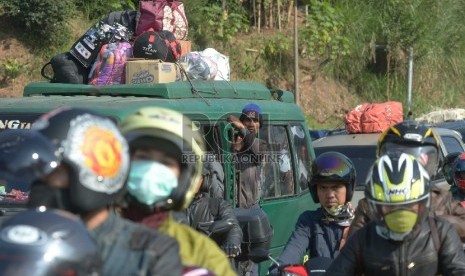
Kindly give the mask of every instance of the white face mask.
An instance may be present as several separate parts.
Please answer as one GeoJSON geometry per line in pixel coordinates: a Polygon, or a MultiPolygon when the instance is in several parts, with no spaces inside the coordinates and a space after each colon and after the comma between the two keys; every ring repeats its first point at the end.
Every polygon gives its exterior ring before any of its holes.
{"type": "Polygon", "coordinates": [[[161,201],[169,197],[174,189],[178,186],[178,180],[176,175],[171,169],[160,163],[152,161],[147,161],[137,160],[132,162],[130,170],[127,190],[133,196],[141,203],[149,206],[153,204],[161,201]]]}

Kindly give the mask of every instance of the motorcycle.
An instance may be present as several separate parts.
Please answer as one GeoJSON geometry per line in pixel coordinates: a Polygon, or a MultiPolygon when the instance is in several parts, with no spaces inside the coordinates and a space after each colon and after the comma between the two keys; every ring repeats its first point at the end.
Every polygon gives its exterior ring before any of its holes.
{"type": "Polygon", "coordinates": [[[278,262],[275,258],[273,258],[269,252],[265,250],[254,250],[253,254],[249,254],[249,258],[255,262],[260,262],[270,260],[277,268],[278,274],[271,274],[269,275],[282,276],[304,276],[325,275],[326,269],[331,265],[332,259],[325,257],[320,257],[310,258],[306,263],[302,264],[282,264],[278,262]]]}

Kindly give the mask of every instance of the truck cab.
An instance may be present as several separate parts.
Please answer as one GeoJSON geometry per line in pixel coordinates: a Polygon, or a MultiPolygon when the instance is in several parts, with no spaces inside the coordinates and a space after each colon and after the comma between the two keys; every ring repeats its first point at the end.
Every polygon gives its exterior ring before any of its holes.
{"type": "MultiPolygon", "coordinates": [[[[268,217],[274,233],[270,247],[271,254],[275,256],[279,255],[291,233],[299,215],[305,210],[317,208],[308,192],[308,182],[310,178],[310,165],[315,155],[303,111],[294,102],[292,92],[270,89],[259,83],[239,81],[179,81],[149,85],[122,85],[100,86],[37,82],[26,85],[22,98],[9,98],[0,100],[0,131],[7,129],[28,129],[37,117],[58,107],[77,107],[90,109],[113,120],[118,124],[130,114],[142,107],[155,106],[170,108],[181,112],[192,120],[195,131],[199,131],[204,139],[207,152],[216,156],[221,163],[225,174],[225,190],[224,197],[233,207],[237,207],[237,171],[231,155],[232,128],[226,119],[229,114],[238,116],[245,105],[252,102],[260,106],[264,114],[264,123],[259,133],[259,138],[263,139],[269,144],[270,158],[265,161],[262,183],[262,198],[260,204],[268,217]],[[285,171],[282,165],[284,158],[287,165],[285,171]]],[[[16,200],[9,187],[4,187],[4,192],[0,194],[0,219],[24,208],[24,200],[16,200]]],[[[269,264],[262,264],[260,274],[264,275],[269,264]]],[[[27,198],[28,191],[19,191],[27,198]]]]}

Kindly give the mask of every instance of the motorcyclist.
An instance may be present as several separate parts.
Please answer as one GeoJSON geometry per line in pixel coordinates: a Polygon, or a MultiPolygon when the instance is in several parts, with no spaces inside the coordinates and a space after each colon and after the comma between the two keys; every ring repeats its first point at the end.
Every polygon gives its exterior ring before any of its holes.
{"type": "Polygon", "coordinates": [[[239,255],[241,251],[241,245],[243,233],[241,228],[235,216],[231,207],[224,199],[220,198],[211,197],[209,193],[210,189],[209,184],[212,183],[203,177],[210,175],[210,171],[206,168],[210,167],[210,160],[205,160],[202,175],[202,183],[191,204],[186,210],[187,218],[189,225],[193,228],[208,235],[221,247],[228,257],[235,257],[239,255]],[[221,233],[213,233],[211,228],[216,223],[219,228],[225,228],[224,230],[220,229],[216,230],[221,233]]]}
{"type": "Polygon", "coordinates": [[[348,241],[344,248],[327,270],[327,275],[438,275],[465,275],[465,257],[459,237],[449,222],[438,217],[428,217],[430,205],[430,193],[431,182],[427,172],[414,155],[393,151],[378,158],[368,175],[365,193],[373,220],[355,233],[348,241]]]}
{"type": "Polygon", "coordinates": [[[452,177],[453,179],[451,188],[451,192],[454,198],[455,199],[459,201],[462,206],[465,206],[465,154],[461,153],[460,155],[456,157],[455,162],[453,162],[452,167],[452,177]]]}
{"type": "MultiPolygon", "coordinates": [[[[439,163],[439,143],[433,129],[417,122],[413,121],[404,121],[390,127],[381,134],[379,139],[377,152],[378,156],[387,153],[397,151],[409,153],[418,158],[422,165],[425,164],[425,168],[433,180],[435,179],[440,167],[439,163]]],[[[450,192],[433,184],[431,188],[431,205],[430,212],[447,220],[454,225],[462,241],[465,241],[465,209],[458,202],[453,200],[450,192]]],[[[355,213],[355,217],[350,227],[349,236],[351,236],[364,225],[372,219],[369,216],[367,199],[362,198],[358,203],[355,213]]]]}
{"type": "Polygon", "coordinates": [[[97,242],[104,262],[103,275],[182,275],[182,268],[176,240],[162,233],[154,231],[118,216],[111,206],[115,199],[124,191],[129,168],[129,153],[127,143],[113,122],[107,118],[85,109],[64,107],[45,114],[35,121],[31,130],[11,130],[7,132],[0,132],[0,164],[8,164],[12,159],[17,163],[4,166],[1,174],[4,179],[13,183],[30,182],[28,205],[33,208],[43,206],[68,211],[80,216],[97,242]]]}
{"type": "MultiPolygon", "coordinates": [[[[305,254],[309,254],[309,258],[324,257],[333,259],[337,257],[346,240],[349,226],[354,216],[350,201],[353,195],[356,175],[355,169],[350,159],[341,153],[335,152],[327,152],[318,156],[314,161],[312,165],[312,178],[309,184],[309,188],[312,198],[315,203],[320,203],[321,207],[313,211],[306,211],[300,215],[294,230],[278,260],[281,265],[301,263],[305,254]]],[[[278,268],[274,265],[270,267],[270,275],[278,273],[278,268]]]]}
{"type": "Polygon", "coordinates": [[[22,211],[4,221],[0,228],[0,275],[7,276],[25,275],[32,276],[57,276],[68,275],[85,276],[92,275],[97,276],[102,274],[102,262],[97,245],[79,218],[68,212],[42,209],[22,211]]]}
{"type": "Polygon", "coordinates": [[[121,214],[125,217],[167,234],[177,239],[180,245],[180,253],[183,266],[201,266],[218,275],[236,275],[229,262],[227,257],[215,242],[187,225],[176,222],[172,216],[172,211],[183,211],[189,206],[200,184],[204,151],[204,143],[199,133],[192,130],[192,122],[180,113],[170,109],[155,107],[148,107],[140,109],[126,118],[120,125],[121,131],[129,143],[131,159],[131,165],[125,202],[121,206],[121,214]]]}
{"type": "Polygon", "coordinates": [[[454,169],[453,167],[458,156],[462,154],[462,152],[452,152],[447,155],[444,159],[442,163],[442,172],[444,177],[449,185],[451,185],[451,190],[455,186],[454,181],[453,173],[454,169]]]}

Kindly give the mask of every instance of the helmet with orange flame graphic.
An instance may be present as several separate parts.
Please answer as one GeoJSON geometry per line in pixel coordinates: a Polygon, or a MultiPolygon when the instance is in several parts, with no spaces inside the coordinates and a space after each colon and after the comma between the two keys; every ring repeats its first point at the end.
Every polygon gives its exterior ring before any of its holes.
{"type": "MultiPolygon", "coordinates": [[[[123,190],[127,178],[129,167],[129,152],[127,142],[121,134],[114,122],[107,118],[85,109],[77,108],[60,108],[45,114],[35,121],[32,128],[39,132],[48,139],[55,147],[60,164],[69,167],[69,189],[65,199],[69,201],[69,208],[63,208],[76,213],[86,213],[103,207],[111,203],[123,190]]],[[[33,196],[34,186],[31,190],[31,196],[33,196]]]]}

